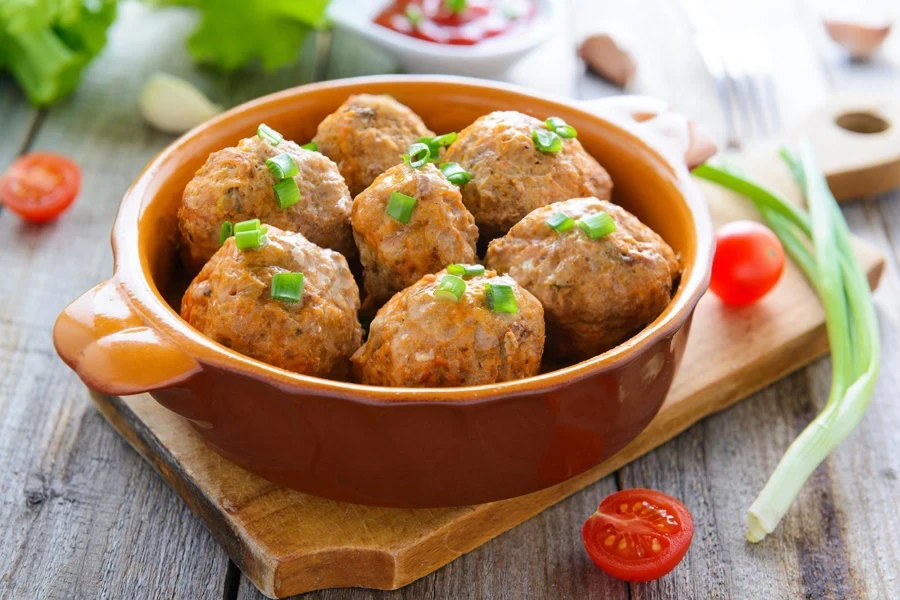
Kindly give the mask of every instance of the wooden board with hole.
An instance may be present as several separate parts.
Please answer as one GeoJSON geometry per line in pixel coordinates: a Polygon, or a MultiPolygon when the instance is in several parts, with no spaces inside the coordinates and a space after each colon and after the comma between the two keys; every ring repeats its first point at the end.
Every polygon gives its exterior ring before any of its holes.
{"type": "MultiPolygon", "coordinates": [[[[146,395],[122,398],[93,394],[93,400],[110,423],[137,449],[201,518],[242,571],[268,596],[278,598],[317,589],[351,586],[396,589],[437,569],[668,440],[702,418],[728,406],[815,359],[826,351],[824,316],[818,300],[797,268],[789,264],[776,289],[760,303],[739,309],[728,309],[709,294],[698,305],[684,360],[667,399],[656,418],[642,434],[616,456],[589,471],[556,486],[526,496],[488,504],[444,509],[391,509],[339,503],[282,488],[246,472],[208,449],[187,424],[146,395]]],[[[753,209],[744,200],[702,182],[716,225],[740,218],[756,218],[753,209]]],[[[749,171],[769,186],[793,192],[790,176],[771,151],[748,163],[749,171]]],[[[884,258],[870,246],[857,240],[856,248],[874,286],[884,267],[884,258]]]]}

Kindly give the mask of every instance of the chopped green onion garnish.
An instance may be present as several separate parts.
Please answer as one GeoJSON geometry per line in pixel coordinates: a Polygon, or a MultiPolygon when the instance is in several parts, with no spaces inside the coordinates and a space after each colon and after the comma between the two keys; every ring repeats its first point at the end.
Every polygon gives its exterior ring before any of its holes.
{"type": "Polygon", "coordinates": [[[563,138],[570,139],[577,137],[577,132],[574,127],[570,126],[562,119],[558,117],[550,117],[545,122],[546,128],[563,138]]]}
{"type": "Polygon", "coordinates": [[[392,192],[387,206],[386,213],[395,219],[405,224],[409,223],[410,218],[416,203],[416,199],[412,197],[396,191],[392,192]]]}
{"type": "Polygon", "coordinates": [[[267,227],[261,225],[259,219],[255,219],[238,223],[233,226],[236,247],[240,250],[255,249],[264,245],[267,227]]]}
{"type": "Polygon", "coordinates": [[[441,147],[448,147],[457,140],[458,134],[455,132],[450,132],[433,138],[436,144],[441,147]]]}
{"type": "Polygon", "coordinates": [[[539,151],[547,153],[558,153],[562,148],[562,143],[560,138],[555,132],[544,129],[537,129],[532,132],[532,139],[539,151]]]}
{"type": "Polygon", "coordinates": [[[312,151],[317,152],[318,150],[318,146],[316,142],[312,141],[308,143],[300,146],[303,149],[312,151]]]}
{"type": "Polygon", "coordinates": [[[446,269],[449,274],[464,277],[469,277],[483,275],[485,272],[485,267],[482,265],[450,264],[446,269]]]}
{"type": "Polygon", "coordinates": [[[575,221],[570,217],[562,213],[557,213],[544,221],[546,224],[559,234],[565,233],[574,227],[575,221]]]}
{"type": "Polygon", "coordinates": [[[271,284],[271,298],[284,302],[293,303],[300,302],[302,298],[304,278],[303,273],[297,272],[279,272],[274,275],[271,284]]]}
{"type": "Polygon", "coordinates": [[[238,233],[246,231],[261,230],[261,223],[260,219],[253,219],[251,220],[243,221],[238,223],[233,226],[234,233],[238,233]]]}
{"type": "Polygon", "coordinates": [[[429,160],[431,156],[431,151],[428,144],[420,142],[418,142],[411,145],[408,152],[410,166],[417,169],[425,165],[429,160]]]}
{"type": "Polygon", "coordinates": [[[418,5],[414,4],[408,4],[405,11],[405,15],[411,25],[414,27],[418,26],[422,20],[423,14],[421,9],[418,5]]]}
{"type": "Polygon", "coordinates": [[[457,163],[442,163],[439,167],[441,171],[450,182],[458,186],[466,185],[471,179],[470,174],[466,171],[457,163]]]}
{"type": "Polygon", "coordinates": [[[296,182],[292,177],[278,182],[273,187],[278,201],[279,207],[283,210],[298,203],[300,199],[300,192],[296,182]]]}
{"type": "Polygon", "coordinates": [[[443,299],[457,302],[465,292],[466,286],[465,282],[460,277],[453,275],[444,275],[439,284],[433,293],[435,298],[443,299]]]}
{"type": "Polygon", "coordinates": [[[496,284],[485,283],[485,288],[488,307],[494,312],[512,314],[516,314],[518,310],[517,302],[512,287],[507,284],[494,283],[496,284]]]}
{"type": "Polygon", "coordinates": [[[293,158],[288,153],[283,153],[265,161],[266,166],[275,177],[279,179],[284,179],[296,176],[299,172],[298,168],[293,158]]]}
{"type": "Polygon", "coordinates": [[[594,214],[582,217],[577,222],[580,228],[593,240],[601,238],[615,231],[616,227],[615,222],[610,215],[604,212],[600,212],[594,214]]]}
{"type": "Polygon", "coordinates": [[[273,146],[278,146],[283,139],[283,135],[263,123],[258,126],[257,134],[259,138],[267,142],[273,146]]]}
{"type": "Polygon", "coordinates": [[[453,132],[434,137],[421,137],[416,141],[427,145],[431,154],[429,160],[431,162],[437,162],[439,159],[441,147],[447,147],[457,140],[457,133],[453,132]]]}
{"type": "Polygon", "coordinates": [[[227,239],[233,236],[234,232],[233,224],[229,221],[224,221],[220,229],[220,246],[224,244],[227,239]]]}
{"type": "Polygon", "coordinates": [[[466,0],[445,0],[446,6],[454,13],[458,14],[463,12],[466,8],[467,4],[466,0]]]}

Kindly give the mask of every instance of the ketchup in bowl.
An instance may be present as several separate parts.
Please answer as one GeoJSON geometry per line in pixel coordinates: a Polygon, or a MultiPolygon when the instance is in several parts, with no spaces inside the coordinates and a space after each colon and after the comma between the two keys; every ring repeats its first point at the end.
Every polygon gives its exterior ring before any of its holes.
{"type": "Polygon", "coordinates": [[[374,18],[375,23],[405,35],[436,43],[456,45],[472,45],[489,38],[504,34],[527,23],[536,11],[534,0],[395,0],[374,18]]]}

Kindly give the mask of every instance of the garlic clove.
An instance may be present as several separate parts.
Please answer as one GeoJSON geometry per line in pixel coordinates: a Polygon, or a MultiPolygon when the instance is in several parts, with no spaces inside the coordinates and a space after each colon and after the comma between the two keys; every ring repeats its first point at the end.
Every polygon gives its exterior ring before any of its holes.
{"type": "Polygon", "coordinates": [[[889,35],[891,30],[891,24],[876,25],[840,20],[822,19],[827,32],[833,41],[845,48],[855,59],[862,60],[870,58],[889,35]]]}
{"type": "Polygon", "coordinates": [[[151,126],[165,133],[180,134],[185,132],[222,112],[222,107],[213,103],[195,87],[183,79],[163,73],[155,73],[148,78],[143,87],[140,99],[140,109],[144,118],[151,126]]]}
{"type": "Polygon", "coordinates": [[[610,33],[597,33],[587,37],[579,47],[578,54],[594,72],[608,80],[620,88],[626,88],[636,73],[636,63],[632,56],[620,41],[610,33]]]}

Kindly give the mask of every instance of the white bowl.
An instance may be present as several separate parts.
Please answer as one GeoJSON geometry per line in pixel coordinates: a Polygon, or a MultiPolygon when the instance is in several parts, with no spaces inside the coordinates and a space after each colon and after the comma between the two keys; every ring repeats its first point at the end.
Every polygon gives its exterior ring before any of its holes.
{"type": "Polygon", "coordinates": [[[405,35],[374,23],[373,19],[391,0],[332,0],[328,8],[328,15],[337,27],[353,32],[385,49],[399,61],[408,73],[424,73],[451,74],[479,77],[487,77],[502,74],[512,65],[549,38],[552,34],[561,30],[563,19],[563,0],[536,0],[537,10],[530,23],[523,29],[485,40],[470,46],[458,46],[429,42],[405,35]]]}

